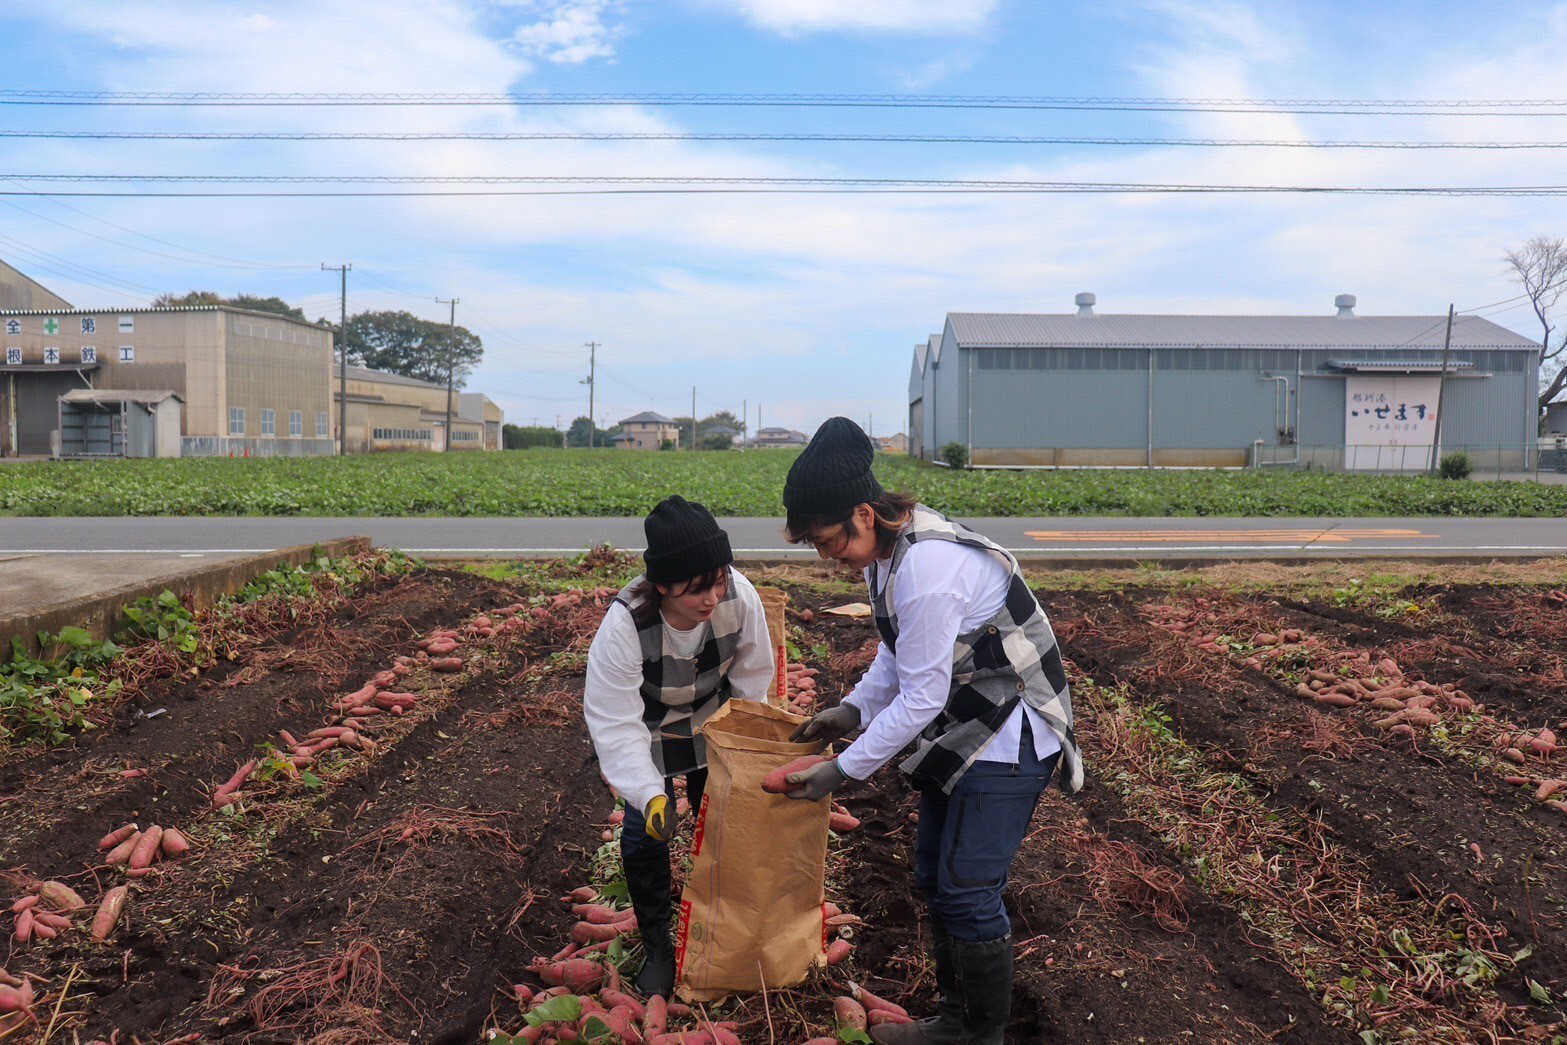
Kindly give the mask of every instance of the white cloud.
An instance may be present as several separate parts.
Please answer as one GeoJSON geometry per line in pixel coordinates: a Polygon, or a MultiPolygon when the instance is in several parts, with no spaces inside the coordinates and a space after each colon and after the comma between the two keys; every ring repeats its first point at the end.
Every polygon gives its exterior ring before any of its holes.
{"type": "Polygon", "coordinates": [[[594,58],[611,58],[616,53],[611,41],[619,34],[619,27],[606,24],[606,15],[618,12],[623,5],[618,0],[544,0],[523,5],[537,11],[543,17],[517,29],[513,38],[525,54],[546,59],[557,64],[580,64],[594,58]]]}
{"type": "Polygon", "coordinates": [[[711,5],[734,11],[758,27],[776,32],[797,33],[830,31],[971,32],[982,29],[997,5],[997,0],[708,0],[711,5]]]}

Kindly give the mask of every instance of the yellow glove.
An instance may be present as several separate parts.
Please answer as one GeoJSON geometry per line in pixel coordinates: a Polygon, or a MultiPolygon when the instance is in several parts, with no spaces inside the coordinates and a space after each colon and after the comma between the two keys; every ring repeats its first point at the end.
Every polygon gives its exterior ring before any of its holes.
{"type": "Polygon", "coordinates": [[[646,834],[658,842],[668,842],[672,836],[673,826],[667,795],[659,794],[649,801],[644,812],[646,834]]]}

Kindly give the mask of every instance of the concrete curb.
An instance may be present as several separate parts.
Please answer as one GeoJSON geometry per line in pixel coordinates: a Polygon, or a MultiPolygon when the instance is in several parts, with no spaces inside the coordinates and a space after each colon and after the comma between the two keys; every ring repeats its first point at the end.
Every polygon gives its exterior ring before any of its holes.
{"type": "Polygon", "coordinates": [[[371,550],[370,538],[361,536],[334,539],[314,544],[294,546],[147,578],[41,609],[30,609],[0,615],[0,646],[8,656],[12,637],[19,639],[27,653],[38,654],[37,633],[42,630],[57,633],[67,626],[80,626],[99,638],[107,637],[118,628],[122,609],[143,597],[156,597],[167,589],[190,597],[193,608],[198,611],[210,608],[220,597],[237,591],[252,580],[282,563],[296,567],[323,555],[336,558],[371,550]]]}

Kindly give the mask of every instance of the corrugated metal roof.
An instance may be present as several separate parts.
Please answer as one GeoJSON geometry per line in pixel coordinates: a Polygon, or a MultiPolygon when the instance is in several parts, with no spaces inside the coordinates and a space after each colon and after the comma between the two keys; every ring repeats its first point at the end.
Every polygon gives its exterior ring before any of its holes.
{"type": "Polygon", "coordinates": [[[98,403],[127,401],[153,405],[171,397],[182,402],[183,398],[171,390],[73,389],[60,397],[62,401],[73,403],[83,402],[98,403]]]}
{"type": "Polygon", "coordinates": [[[0,315],[7,316],[94,315],[124,315],[158,313],[226,312],[262,318],[269,318],[335,334],[335,328],[320,325],[311,321],[267,311],[239,308],[227,305],[196,305],[192,306],[121,307],[106,308],[0,309],[0,315]]]}
{"type": "MultiPolygon", "coordinates": [[[[444,391],[447,386],[393,373],[377,371],[367,368],[350,365],[346,368],[348,379],[425,388],[444,391]]],[[[338,376],[339,365],[333,364],[332,369],[332,376],[335,382],[338,376]]]]}
{"type": "MultiPolygon", "coordinates": [[[[1146,347],[1341,348],[1442,347],[1446,316],[1209,316],[1187,315],[1090,315],[950,313],[948,317],[957,345],[964,347],[1146,347]]],[[[1452,343],[1455,348],[1526,349],[1538,351],[1539,344],[1480,317],[1459,317],[1454,323],[1452,343]]]]}

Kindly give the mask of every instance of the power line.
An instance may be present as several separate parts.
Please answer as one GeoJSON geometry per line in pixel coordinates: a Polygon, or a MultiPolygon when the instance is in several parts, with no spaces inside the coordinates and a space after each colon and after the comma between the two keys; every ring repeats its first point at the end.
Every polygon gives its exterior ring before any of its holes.
{"type": "Polygon", "coordinates": [[[334,93],[276,92],[128,92],[0,89],[0,105],[187,107],[282,106],[610,106],[631,105],[768,107],[812,107],[1071,110],[1100,111],[1258,113],[1374,115],[1567,116],[1567,99],[1243,99],[1011,96],[930,96],[883,94],[739,93],[334,93]]]}
{"type": "Polygon", "coordinates": [[[576,141],[599,142],[727,142],[919,144],[1070,145],[1105,147],[1175,147],[1394,150],[1534,150],[1567,148],[1567,141],[1438,141],[1322,140],[1078,136],[893,134],[797,132],[588,132],[566,131],[495,132],[444,131],[428,132],[239,132],[187,131],[171,132],[0,130],[0,139],[170,141],[377,141],[400,142],[460,141],[522,142],[576,141]]]}
{"type": "Polygon", "coordinates": [[[1029,180],[817,177],[760,177],[568,175],[564,176],[208,175],[9,174],[0,178],[14,182],[82,183],[271,184],[300,185],[325,184],[518,185],[615,186],[608,188],[270,192],[246,191],[112,192],[102,191],[0,190],[0,195],[21,195],[155,198],[250,197],[364,197],[588,195],[667,193],[891,193],[1148,194],[1288,194],[1475,197],[1553,197],[1567,195],[1567,185],[1471,186],[1320,186],[1037,181],[1029,180]]]}
{"type": "Polygon", "coordinates": [[[243,261],[188,248],[144,234],[95,216],[57,200],[52,200],[56,205],[83,215],[92,220],[137,237],[182,251],[196,257],[184,258],[141,247],[85,230],[39,213],[15,203],[0,200],[7,206],[59,227],[131,250],[184,263],[215,264],[219,267],[226,267],[267,270],[303,269],[309,266],[267,264],[243,261]]]}

